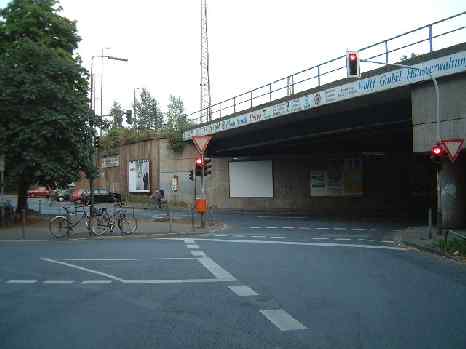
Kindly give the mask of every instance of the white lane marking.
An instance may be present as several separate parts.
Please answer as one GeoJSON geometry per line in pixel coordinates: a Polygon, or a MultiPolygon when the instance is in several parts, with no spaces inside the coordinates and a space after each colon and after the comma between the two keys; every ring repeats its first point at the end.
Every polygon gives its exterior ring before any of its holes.
{"type": "MultiPolygon", "coordinates": [[[[193,260],[198,258],[192,257],[160,257],[162,258],[157,258],[155,259],[162,260],[193,260]]],[[[194,250],[193,252],[195,252],[194,250]]]]}
{"type": "Polygon", "coordinates": [[[9,280],[7,281],[6,282],[6,283],[11,284],[33,284],[37,282],[37,280],[9,280]]]}
{"type": "Polygon", "coordinates": [[[253,226],[249,227],[249,229],[260,229],[263,227],[256,226],[253,226]]]}
{"type": "Polygon", "coordinates": [[[75,282],[74,280],[46,280],[42,282],[44,283],[42,284],[71,284],[75,282]]]}
{"type": "Polygon", "coordinates": [[[187,238],[183,239],[186,244],[191,244],[195,243],[194,240],[195,239],[190,238],[187,238]]]}
{"type": "Polygon", "coordinates": [[[356,231],[364,231],[368,229],[366,228],[351,228],[351,230],[356,231]]]}
{"type": "Polygon", "coordinates": [[[278,229],[278,227],[276,226],[268,226],[265,228],[270,229],[278,229]]]}
{"type": "Polygon", "coordinates": [[[286,229],[296,229],[296,227],[288,226],[284,226],[281,228],[286,229]]]}
{"type": "Polygon", "coordinates": [[[308,329],[304,325],[294,318],[292,316],[282,309],[274,309],[272,310],[260,310],[260,314],[261,313],[278,328],[282,331],[299,330],[308,329]]]}
{"type": "Polygon", "coordinates": [[[347,228],[341,227],[335,227],[332,229],[337,230],[347,230],[347,228]]]}
{"type": "Polygon", "coordinates": [[[269,238],[273,239],[284,239],[287,237],[279,236],[273,236],[269,238]]]}
{"type": "Polygon", "coordinates": [[[330,238],[326,237],[315,237],[311,239],[315,240],[327,240],[330,238]]]}
{"type": "Polygon", "coordinates": [[[392,240],[382,240],[383,243],[388,243],[392,244],[395,242],[392,240]]]}
{"type": "Polygon", "coordinates": [[[200,257],[204,257],[206,256],[205,252],[201,251],[191,251],[191,254],[194,256],[200,257]]]}
{"type": "MultiPolygon", "coordinates": [[[[207,257],[202,257],[198,259],[201,264],[218,279],[224,280],[227,281],[236,281],[236,279],[234,276],[224,269],[209,257],[205,256],[207,257]]],[[[229,240],[224,240],[227,241],[229,240]]]]}
{"type": "Polygon", "coordinates": [[[242,286],[229,286],[227,287],[237,295],[241,297],[248,296],[254,296],[258,295],[258,293],[254,291],[254,290],[247,286],[242,286]]]}
{"type": "Polygon", "coordinates": [[[350,241],[353,239],[347,238],[335,238],[335,241],[350,241]]]}
{"type": "Polygon", "coordinates": [[[185,246],[189,249],[199,249],[199,246],[196,244],[189,244],[185,246]]]}
{"type": "MultiPolygon", "coordinates": [[[[407,251],[406,248],[386,246],[384,245],[369,245],[353,244],[330,242],[307,242],[287,241],[265,240],[256,240],[250,239],[246,240],[238,239],[223,239],[203,238],[199,238],[196,240],[203,241],[208,241],[228,243],[262,244],[289,245],[313,246],[322,247],[348,247],[353,248],[376,249],[382,249],[398,251],[407,251]]],[[[159,240],[166,240],[179,241],[183,239],[178,238],[162,238],[159,240]]]]}
{"type": "Polygon", "coordinates": [[[365,241],[368,239],[366,238],[359,238],[356,240],[361,241],[365,241]]]}
{"type": "Polygon", "coordinates": [[[86,280],[81,282],[83,284],[108,284],[112,283],[112,280],[86,280]]]}
{"type": "Polygon", "coordinates": [[[265,235],[253,235],[250,237],[257,238],[265,238],[265,235]]]}
{"type": "Polygon", "coordinates": [[[225,237],[229,235],[227,234],[214,234],[215,236],[220,237],[225,237]]]}
{"type": "Polygon", "coordinates": [[[63,262],[49,258],[41,258],[41,260],[48,262],[66,266],[71,268],[76,269],[94,274],[96,274],[111,279],[118,281],[122,281],[124,280],[114,275],[109,274],[95,270],[87,268],[73,264],[65,262],[63,262]]]}
{"type": "Polygon", "coordinates": [[[204,279],[177,279],[149,280],[123,280],[122,283],[125,284],[181,284],[188,283],[186,284],[195,283],[206,283],[225,282],[236,281],[234,280],[229,280],[213,278],[208,278],[204,279]]]}
{"type": "Polygon", "coordinates": [[[126,259],[108,258],[87,258],[89,259],[82,258],[77,258],[71,259],[62,259],[65,261],[138,261],[138,259],[126,259]]]}
{"type": "Polygon", "coordinates": [[[318,230],[328,230],[331,228],[327,227],[318,227],[314,229],[318,230]]]}

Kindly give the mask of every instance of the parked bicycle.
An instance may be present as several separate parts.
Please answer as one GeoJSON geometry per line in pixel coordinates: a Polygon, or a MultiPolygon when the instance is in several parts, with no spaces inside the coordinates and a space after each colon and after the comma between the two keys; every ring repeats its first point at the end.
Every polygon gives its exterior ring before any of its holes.
{"type": "Polygon", "coordinates": [[[84,223],[89,234],[94,233],[95,219],[91,220],[91,218],[86,209],[83,209],[81,216],[76,220],[71,217],[79,215],[71,213],[71,208],[66,206],[62,208],[65,210],[65,215],[56,216],[50,219],[49,224],[49,230],[51,235],[55,238],[64,238],[65,236],[68,238],[79,233],[75,228],[80,224],[84,223]]]}
{"type": "Polygon", "coordinates": [[[95,219],[95,223],[93,231],[94,235],[100,236],[109,233],[113,233],[117,227],[122,235],[129,235],[133,233],[137,230],[137,221],[134,215],[128,215],[126,211],[122,206],[117,204],[115,205],[112,213],[109,213],[108,208],[100,208],[96,210],[95,219]]]}

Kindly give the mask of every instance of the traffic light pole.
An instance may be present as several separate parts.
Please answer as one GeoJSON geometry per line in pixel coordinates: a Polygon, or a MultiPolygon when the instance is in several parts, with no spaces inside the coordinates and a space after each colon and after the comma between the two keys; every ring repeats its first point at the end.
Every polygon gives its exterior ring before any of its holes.
{"type": "MultiPolygon", "coordinates": [[[[360,60],[360,62],[364,62],[371,63],[388,66],[399,67],[419,71],[425,73],[429,75],[432,81],[434,86],[436,103],[435,109],[436,127],[436,134],[437,142],[439,145],[441,141],[440,132],[440,96],[438,84],[437,80],[429,70],[415,67],[407,65],[396,63],[392,64],[390,63],[380,62],[368,60],[360,60]]],[[[437,210],[436,214],[437,222],[437,228],[438,234],[442,234],[442,229],[443,221],[442,217],[441,198],[440,173],[440,168],[438,165],[436,168],[436,179],[437,183],[436,187],[437,205],[437,210]]]]}
{"type": "MultiPolygon", "coordinates": [[[[204,155],[201,156],[202,160],[202,164],[203,164],[201,171],[201,197],[202,199],[206,199],[205,190],[204,170],[204,155]]],[[[205,219],[205,214],[203,211],[201,214],[201,228],[205,228],[206,224],[205,219]]]]}

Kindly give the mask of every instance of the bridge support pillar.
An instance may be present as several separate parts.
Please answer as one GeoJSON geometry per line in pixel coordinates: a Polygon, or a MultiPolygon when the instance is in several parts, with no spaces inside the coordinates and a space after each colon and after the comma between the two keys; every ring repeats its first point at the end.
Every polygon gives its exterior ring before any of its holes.
{"type": "Polygon", "coordinates": [[[441,170],[439,175],[441,196],[440,200],[443,228],[453,228],[464,227],[466,220],[466,171],[465,169],[466,161],[463,155],[455,163],[451,163],[448,159],[444,159],[441,170]]]}

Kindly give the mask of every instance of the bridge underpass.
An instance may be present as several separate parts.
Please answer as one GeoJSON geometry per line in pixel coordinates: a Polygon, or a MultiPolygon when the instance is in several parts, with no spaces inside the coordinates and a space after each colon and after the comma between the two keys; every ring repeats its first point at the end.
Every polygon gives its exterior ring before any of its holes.
{"type": "MultiPolygon", "coordinates": [[[[359,80],[342,80],[287,97],[198,126],[184,133],[186,141],[195,135],[213,135],[208,154],[214,158],[214,176],[210,178],[208,187],[210,204],[217,207],[253,210],[300,210],[324,215],[397,216],[421,217],[426,223],[428,208],[436,209],[436,174],[429,157],[432,145],[437,141],[435,129],[439,124],[441,139],[466,138],[466,44],[461,44],[414,58],[404,63],[432,73],[438,80],[440,92],[440,124],[436,121],[433,85],[429,75],[403,68],[386,67],[365,73],[359,80]]],[[[465,182],[466,157],[463,150],[454,165],[444,156],[440,173],[441,207],[444,225],[450,227],[464,226],[465,220],[466,187],[465,182]]]]}
{"type": "MultiPolygon", "coordinates": [[[[323,108],[315,112],[304,112],[287,120],[272,120],[266,125],[255,124],[215,135],[209,146],[208,156],[214,157],[214,176],[209,180],[210,203],[218,207],[257,210],[294,210],[315,214],[340,216],[378,217],[383,216],[426,220],[428,208],[433,207],[434,170],[427,155],[413,153],[411,103],[409,89],[381,94],[370,100],[365,96],[356,102],[323,108]],[[247,192],[241,197],[235,197],[231,187],[230,161],[248,163],[252,161],[261,162],[272,162],[271,170],[272,184],[269,197],[249,197],[247,192]],[[319,184],[315,174],[323,179],[326,189],[318,188],[319,184]],[[356,171],[348,168],[348,163],[356,163],[360,166],[356,171]],[[337,180],[329,178],[329,170],[336,172],[337,180]],[[336,163],[342,168],[328,169],[336,163]]],[[[243,183],[253,191],[254,184],[243,183]]],[[[254,179],[244,177],[245,181],[254,179]]],[[[252,191],[250,196],[256,196],[252,191]]],[[[256,181],[261,182],[260,176],[256,181]]]]}

